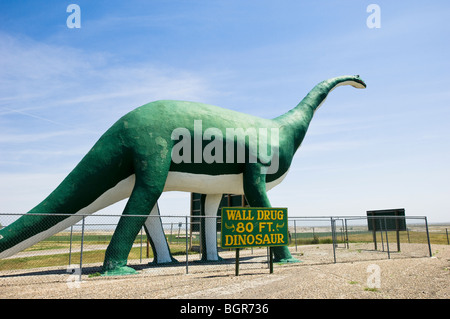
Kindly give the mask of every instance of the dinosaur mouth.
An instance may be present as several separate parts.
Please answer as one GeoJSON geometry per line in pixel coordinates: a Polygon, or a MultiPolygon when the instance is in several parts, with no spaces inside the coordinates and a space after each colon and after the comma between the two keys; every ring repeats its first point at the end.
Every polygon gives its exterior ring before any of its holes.
{"type": "Polygon", "coordinates": [[[367,87],[365,83],[359,76],[360,75],[356,75],[354,79],[354,83],[355,82],[359,85],[354,86],[357,88],[365,88],[367,87]]]}

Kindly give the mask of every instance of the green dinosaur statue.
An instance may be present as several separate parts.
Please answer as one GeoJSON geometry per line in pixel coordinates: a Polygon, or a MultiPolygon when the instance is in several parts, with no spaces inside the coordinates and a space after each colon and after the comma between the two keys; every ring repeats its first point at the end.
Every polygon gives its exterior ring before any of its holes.
{"type": "MultiPolygon", "coordinates": [[[[124,274],[136,272],[127,265],[128,254],[139,231],[144,226],[158,257],[164,262],[174,261],[170,254],[158,215],[157,201],[163,191],[182,191],[206,194],[204,211],[207,216],[215,216],[222,193],[245,194],[250,207],[271,207],[266,192],[281,182],[286,175],[294,155],[303,140],[315,111],[325,100],[329,92],[340,85],[351,85],[357,88],[366,88],[365,83],[357,76],[341,76],[324,81],[316,85],[296,107],[283,115],[271,120],[201,103],[178,101],[157,101],[139,107],[125,115],[106,131],[75,168],[47,198],[13,223],[0,231],[0,258],[10,256],[80,221],[85,214],[90,214],[125,198],[129,198],[106,252],[103,267],[103,274],[124,274]],[[125,215],[140,215],[131,218],[125,215]],[[63,213],[71,215],[57,215],[63,213]]],[[[217,260],[215,219],[206,220],[206,259],[217,260]]],[[[274,261],[295,261],[286,246],[273,248],[274,261]]]]}

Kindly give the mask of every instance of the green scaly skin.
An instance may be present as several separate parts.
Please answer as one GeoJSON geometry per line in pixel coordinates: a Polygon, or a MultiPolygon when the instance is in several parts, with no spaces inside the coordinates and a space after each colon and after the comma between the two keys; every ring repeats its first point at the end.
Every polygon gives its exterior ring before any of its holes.
{"type": "MultiPolygon", "coordinates": [[[[106,192],[131,175],[135,174],[135,184],[122,215],[142,215],[142,218],[129,218],[121,217],[106,252],[103,268],[103,274],[122,274],[135,273],[134,269],[127,267],[127,259],[134,240],[151,210],[164,190],[169,172],[189,173],[193,176],[206,175],[220,177],[232,174],[242,174],[241,187],[251,207],[271,207],[266,191],[266,184],[280,179],[288,170],[294,155],[303,140],[315,111],[335,87],[349,84],[358,88],[365,88],[364,82],[357,76],[341,76],[324,81],[316,85],[295,108],[283,115],[272,120],[257,117],[205,104],[180,101],[157,101],[142,106],[126,114],[104,133],[98,141],[74,169],[47,198],[16,221],[0,231],[0,259],[12,253],[16,245],[26,243],[28,238],[40,234],[54,226],[60,225],[70,217],[64,216],[38,215],[45,213],[62,213],[75,214],[91,204],[106,192]],[[185,162],[177,164],[172,161],[171,152],[177,141],[172,139],[172,132],[178,128],[186,128],[192,136],[194,146],[194,121],[202,120],[203,133],[207,128],[218,128],[225,136],[226,128],[263,128],[279,130],[279,145],[271,145],[279,149],[279,165],[276,173],[266,174],[264,168],[271,164],[260,159],[256,162],[249,162],[247,157],[246,162],[220,163],[195,163],[193,156],[190,164],[185,162]]],[[[279,262],[295,261],[287,247],[273,247],[274,261],[279,262]]],[[[246,151],[255,151],[246,143],[246,151]]],[[[184,185],[181,190],[190,191],[189,186],[184,185]]],[[[203,141],[203,147],[210,141],[203,141]]],[[[42,239],[51,235],[44,234],[42,239]]]]}

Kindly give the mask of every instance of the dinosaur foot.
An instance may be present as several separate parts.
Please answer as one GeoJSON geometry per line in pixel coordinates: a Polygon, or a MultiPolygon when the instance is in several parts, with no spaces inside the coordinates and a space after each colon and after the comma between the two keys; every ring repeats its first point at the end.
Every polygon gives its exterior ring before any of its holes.
{"type": "Polygon", "coordinates": [[[134,269],[130,267],[126,266],[121,266],[119,267],[114,267],[116,268],[106,270],[101,273],[102,276],[113,276],[128,275],[137,274],[138,272],[134,269]]]}
{"type": "Polygon", "coordinates": [[[171,261],[167,261],[159,262],[155,259],[152,261],[147,264],[153,266],[157,266],[174,265],[179,264],[179,261],[176,259],[172,257],[171,256],[171,261]]]}

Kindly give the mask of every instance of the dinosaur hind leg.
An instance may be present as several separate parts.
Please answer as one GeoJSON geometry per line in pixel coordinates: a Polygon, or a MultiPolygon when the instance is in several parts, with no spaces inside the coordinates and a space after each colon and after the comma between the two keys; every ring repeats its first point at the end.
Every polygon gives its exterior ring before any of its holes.
{"type": "Polygon", "coordinates": [[[135,156],[134,166],[136,179],[134,188],[128,201],[107,249],[105,254],[105,258],[102,271],[104,275],[113,275],[135,273],[134,269],[126,266],[129,254],[135,239],[137,235],[146,221],[151,211],[156,204],[158,199],[163,191],[170,165],[170,157],[161,157],[155,158],[148,155],[142,156],[135,156]]]}
{"type": "Polygon", "coordinates": [[[158,264],[169,263],[174,262],[178,262],[171,254],[164,232],[161,219],[159,215],[159,208],[157,203],[153,208],[149,216],[145,222],[144,228],[151,244],[153,250],[154,256],[153,263],[158,264]]]}
{"type": "Polygon", "coordinates": [[[223,194],[208,194],[206,195],[202,195],[201,203],[201,207],[202,215],[206,217],[201,219],[202,227],[202,238],[201,236],[202,244],[202,261],[220,261],[221,259],[218,254],[217,249],[217,213],[223,194]]]}

